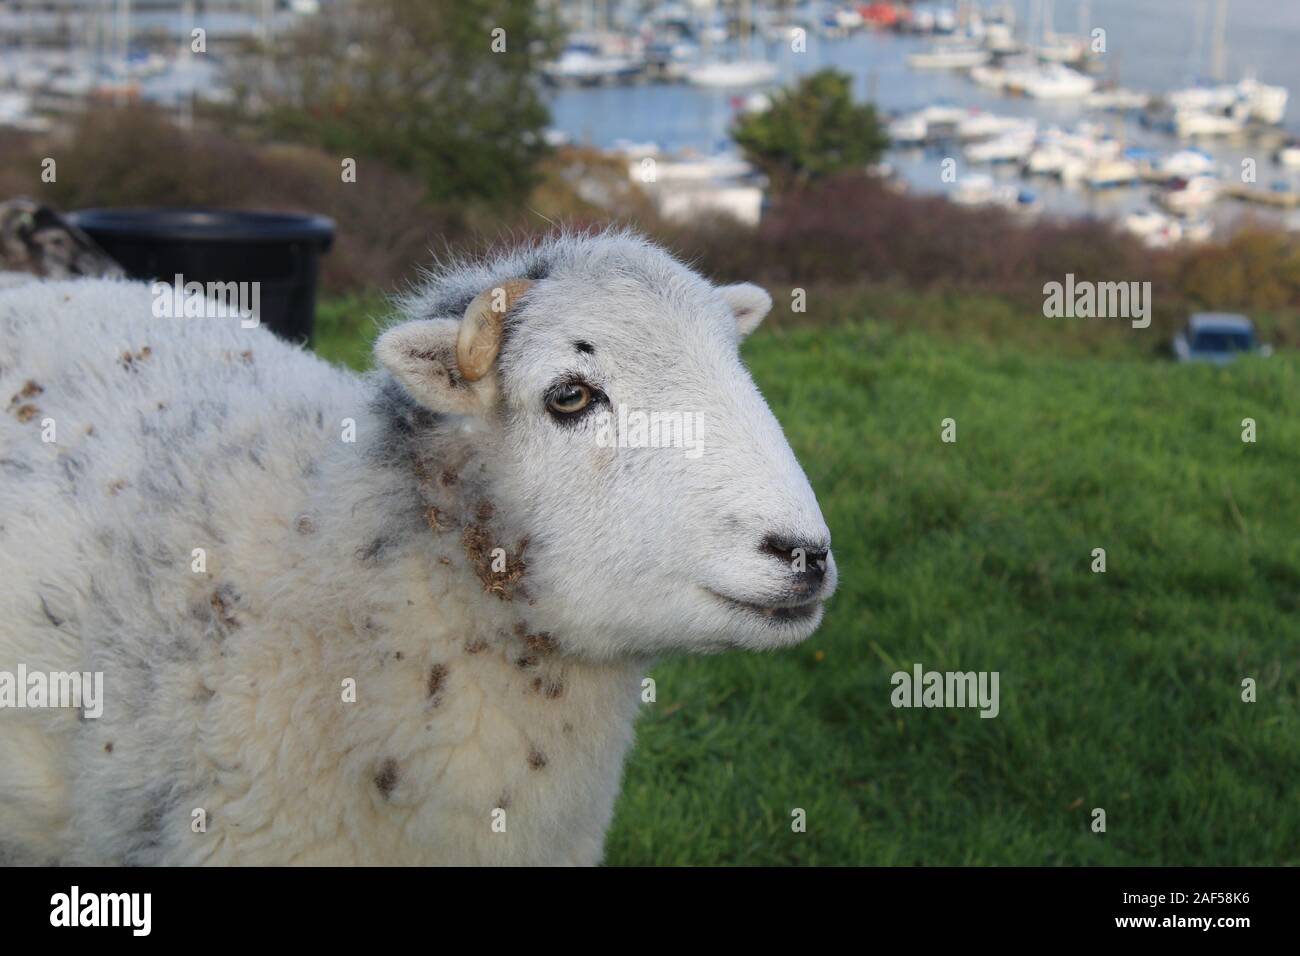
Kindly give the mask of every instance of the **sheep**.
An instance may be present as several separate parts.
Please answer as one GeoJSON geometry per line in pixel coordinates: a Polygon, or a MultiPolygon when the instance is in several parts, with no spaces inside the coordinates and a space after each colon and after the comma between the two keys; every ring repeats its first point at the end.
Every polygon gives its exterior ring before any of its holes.
{"type": "Polygon", "coordinates": [[[102,714],[66,707],[0,709],[0,857],[9,862],[150,865],[599,864],[649,666],[664,653],[783,648],[811,635],[838,580],[827,527],[802,468],[739,357],[738,344],[770,311],[771,297],[753,284],[716,286],[637,234],[560,235],[433,270],[397,303],[398,318],[375,341],[376,370],[359,377],[239,320],[155,317],[150,286],[122,280],[35,281],[0,294],[0,595],[0,673],[103,674],[102,714]],[[597,441],[598,433],[645,411],[699,415],[704,452],[597,441]]]}

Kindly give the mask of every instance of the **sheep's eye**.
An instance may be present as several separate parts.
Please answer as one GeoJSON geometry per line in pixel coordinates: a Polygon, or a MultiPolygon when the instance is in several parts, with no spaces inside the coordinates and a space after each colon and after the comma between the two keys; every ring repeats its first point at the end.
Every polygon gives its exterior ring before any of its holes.
{"type": "Polygon", "coordinates": [[[546,408],[553,414],[559,416],[571,416],[580,413],[589,406],[593,398],[592,389],[583,383],[569,383],[558,388],[551,392],[547,399],[546,408]]]}

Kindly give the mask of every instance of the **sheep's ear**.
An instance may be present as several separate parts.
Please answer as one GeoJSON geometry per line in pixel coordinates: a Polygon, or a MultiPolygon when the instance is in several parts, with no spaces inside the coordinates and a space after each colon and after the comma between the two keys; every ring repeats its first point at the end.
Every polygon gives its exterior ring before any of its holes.
{"type": "Polygon", "coordinates": [[[374,352],[377,362],[390,371],[399,384],[420,404],[436,412],[454,414],[472,414],[482,409],[485,401],[484,390],[490,387],[490,383],[471,383],[462,377],[457,361],[457,345],[460,323],[452,319],[413,320],[393,327],[381,335],[375,344],[374,352]]]}
{"type": "Polygon", "coordinates": [[[755,330],[772,308],[772,298],[765,290],[751,283],[741,283],[718,288],[720,292],[732,311],[741,337],[744,338],[755,330]]]}

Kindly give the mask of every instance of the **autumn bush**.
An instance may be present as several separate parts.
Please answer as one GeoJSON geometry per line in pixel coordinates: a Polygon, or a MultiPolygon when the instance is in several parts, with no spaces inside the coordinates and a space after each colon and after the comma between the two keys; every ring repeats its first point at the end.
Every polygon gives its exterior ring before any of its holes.
{"type": "MultiPolygon", "coordinates": [[[[540,160],[537,185],[526,200],[508,209],[472,201],[434,202],[419,178],[359,155],[355,182],[343,182],[340,158],[314,146],[258,141],[246,132],[204,124],[185,132],[160,110],[139,105],[89,111],[60,136],[0,135],[0,198],[26,193],[64,210],[97,206],[198,206],[311,212],[330,216],[338,224],[335,248],[323,261],[322,281],[327,293],[387,291],[414,277],[434,252],[468,251],[561,227],[596,230],[614,222],[639,227],[718,280],[762,282],[777,296],[773,325],[832,323],[866,314],[958,335],[1039,337],[1048,327],[1025,322],[1041,312],[1044,283],[1062,281],[1067,272],[1092,281],[1151,281],[1155,303],[1154,340],[1166,341],[1191,310],[1230,309],[1249,312],[1275,344],[1300,346],[1300,243],[1285,233],[1251,227],[1218,243],[1154,252],[1103,221],[1050,219],[1027,223],[999,210],[962,208],[936,196],[907,195],[862,172],[829,174],[774,197],[758,228],[720,217],[685,224],[662,221],[650,199],[626,176],[626,163],[591,149],[570,147],[540,160]],[[57,159],[57,179],[41,182],[41,160],[57,159]],[[806,310],[795,308],[794,289],[804,290],[806,310]]],[[[1071,332],[1074,345],[1101,347],[1120,325],[1077,327],[1071,332]]]]}

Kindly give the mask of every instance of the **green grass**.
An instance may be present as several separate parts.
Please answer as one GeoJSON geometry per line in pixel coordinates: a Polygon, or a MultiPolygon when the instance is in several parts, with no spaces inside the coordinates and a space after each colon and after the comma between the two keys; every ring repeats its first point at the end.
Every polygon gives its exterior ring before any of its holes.
{"type": "Polygon", "coordinates": [[[317,303],[313,347],[317,354],[331,362],[350,366],[358,370],[368,369],[372,365],[371,347],[381,324],[391,313],[387,300],[380,292],[324,298],[317,303]]]}
{"type": "MultiPolygon", "coordinates": [[[[777,653],[665,660],[654,670],[659,700],[645,707],[607,847],[608,864],[1300,864],[1300,419],[1300,362],[1292,351],[1219,369],[1152,360],[1145,350],[1115,356],[1074,358],[857,322],[846,326],[759,332],[745,347],[746,358],[808,473],[833,533],[842,582],[821,630],[801,647],[777,653]],[[973,710],[900,710],[890,706],[890,675],[917,662],[932,670],[999,671],[1002,713],[984,720],[973,710]],[[1258,422],[1258,443],[1242,444],[1240,422],[1247,416],[1258,422]],[[940,442],[940,421],[957,420],[957,443],[940,442]],[[1106,548],[1107,573],[1091,573],[1091,550],[1106,548]],[[1240,701],[1245,676],[1258,682],[1258,703],[1240,701]],[[1105,834],[1089,829],[1093,807],[1107,811],[1105,834]],[[807,811],[807,833],[791,832],[792,809],[807,811]]],[[[362,344],[320,340],[322,353],[363,362],[362,344]]]]}

